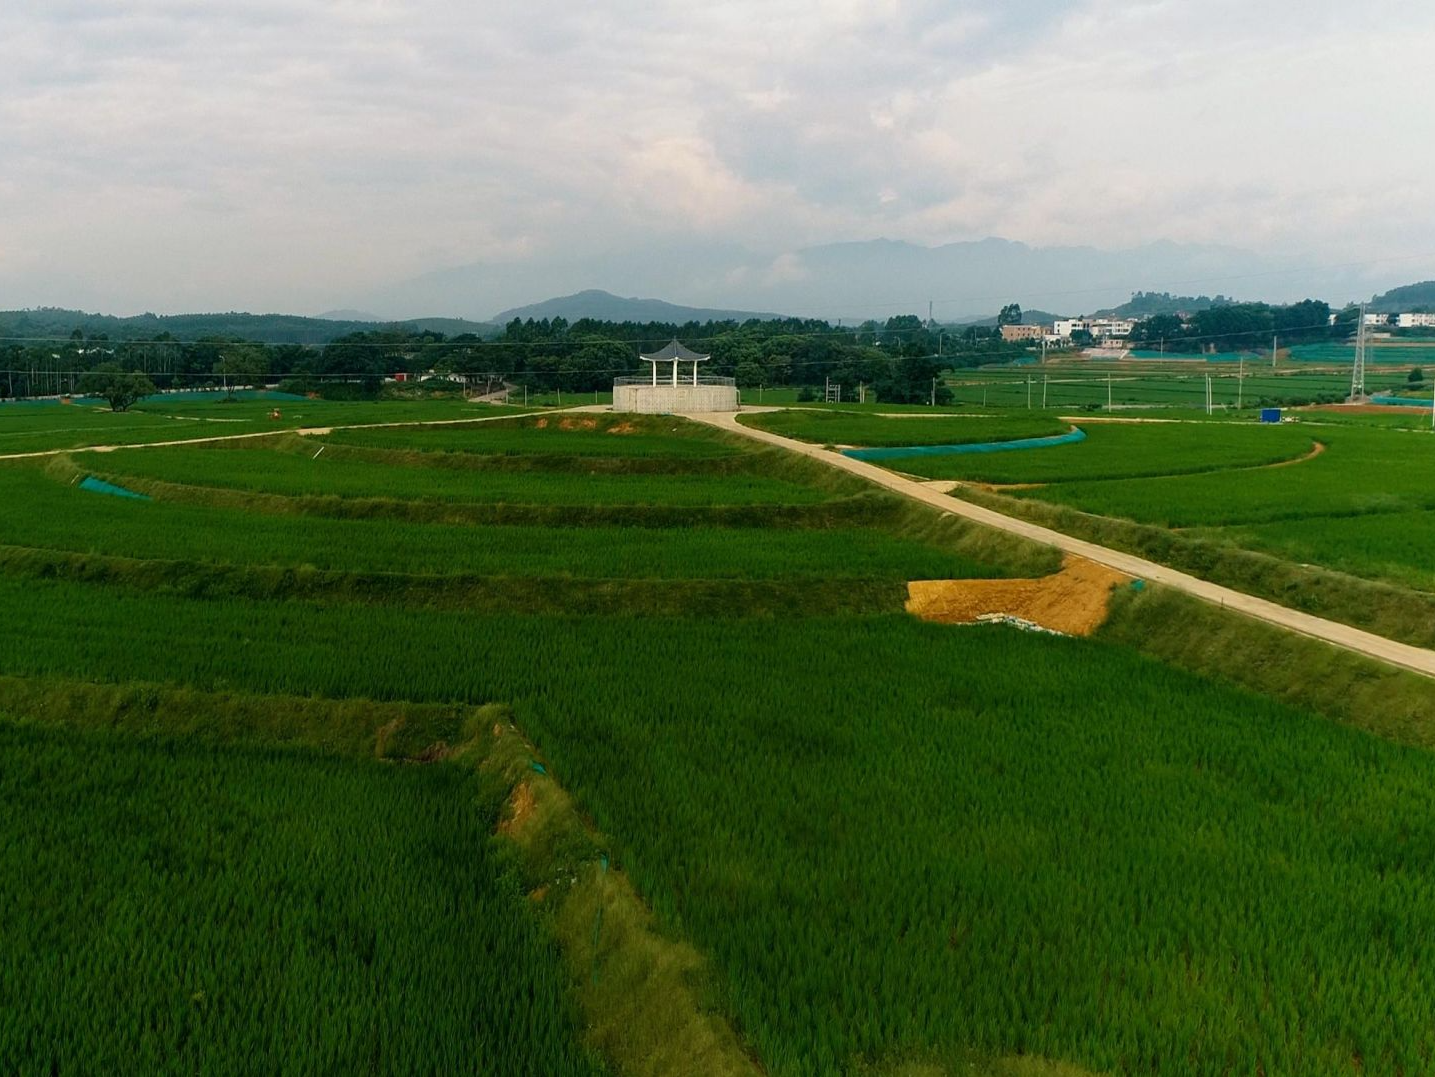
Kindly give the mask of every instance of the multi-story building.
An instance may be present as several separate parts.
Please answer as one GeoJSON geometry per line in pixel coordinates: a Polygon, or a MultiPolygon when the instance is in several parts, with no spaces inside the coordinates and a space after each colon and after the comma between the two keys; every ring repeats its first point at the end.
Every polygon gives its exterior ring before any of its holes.
{"type": "Polygon", "coordinates": [[[1000,327],[1001,336],[1004,341],[1017,342],[1040,341],[1047,335],[1047,327],[1040,325],[1018,324],[1005,324],[1000,327]]]}
{"type": "Polygon", "coordinates": [[[1435,313],[1406,312],[1398,314],[1397,325],[1401,328],[1435,328],[1435,313]]]}

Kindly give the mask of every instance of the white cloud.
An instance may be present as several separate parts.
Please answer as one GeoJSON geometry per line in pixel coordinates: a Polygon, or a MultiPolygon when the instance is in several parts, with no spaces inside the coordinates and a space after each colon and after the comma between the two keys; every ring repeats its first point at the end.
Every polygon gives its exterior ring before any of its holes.
{"type": "Polygon", "coordinates": [[[1041,0],[681,3],[676,0],[459,4],[453,0],[239,0],[220,6],[198,0],[17,0],[0,11],[7,58],[0,79],[0,284],[16,303],[80,303],[122,310],[208,306],[311,310],[434,268],[467,263],[567,264],[645,245],[726,241],[773,257],[811,243],[885,235],[930,243],[998,234],[1036,244],[1132,245],[1162,237],[1334,261],[1435,249],[1432,150],[1423,144],[1424,104],[1435,90],[1435,14],[1376,0],[1353,26],[1346,6],[1328,2],[1041,0]]]}

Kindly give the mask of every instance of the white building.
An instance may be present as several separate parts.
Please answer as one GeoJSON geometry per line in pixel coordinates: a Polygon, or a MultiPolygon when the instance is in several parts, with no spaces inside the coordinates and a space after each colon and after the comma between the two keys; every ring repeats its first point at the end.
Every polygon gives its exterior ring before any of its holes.
{"type": "Polygon", "coordinates": [[[1122,339],[1130,336],[1134,328],[1135,322],[1131,320],[1112,318],[1077,318],[1057,320],[1053,328],[1053,335],[1060,339],[1069,340],[1075,331],[1082,330],[1089,332],[1095,340],[1122,339]]]}
{"type": "Polygon", "coordinates": [[[1364,314],[1364,324],[1367,326],[1381,326],[1388,325],[1391,317],[1387,314],[1373,313],[1368,312],[1364,314]]]}
{"type": "Polygon", "coordinates": [[[1435,328],[1435,313],[1406,312],[1398,314],[1397,325],[1401,328],[1435,328]]]}

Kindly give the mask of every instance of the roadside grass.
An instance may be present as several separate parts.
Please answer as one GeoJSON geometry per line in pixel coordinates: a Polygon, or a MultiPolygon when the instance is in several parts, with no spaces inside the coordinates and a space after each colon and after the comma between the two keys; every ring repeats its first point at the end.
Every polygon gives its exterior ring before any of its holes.
{"type": "Polygon", "coordinates": [[[1337,517],[1315,516],[1256,526],[1212,529],[1211,537],[1276,556],[1295,563],[1316,563],[1338,571],[1387,581],[1435,595],[1435,511],[1424,510],[1337,517]]]}

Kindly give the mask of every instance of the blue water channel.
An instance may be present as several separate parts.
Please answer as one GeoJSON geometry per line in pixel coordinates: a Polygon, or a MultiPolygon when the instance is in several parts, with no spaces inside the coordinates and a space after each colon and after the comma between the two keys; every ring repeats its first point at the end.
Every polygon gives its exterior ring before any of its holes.
{"type": "Polygon", "coordinates": [[[866,461],[881,461],[924,456],[975,454],[1042,448],[1080,442],[1086,439],[1085,432],[1078,427],[1065,434],[994,442],[947,445],[935,445],[849,449],[842,450],[844,456],[866,461]]]}

